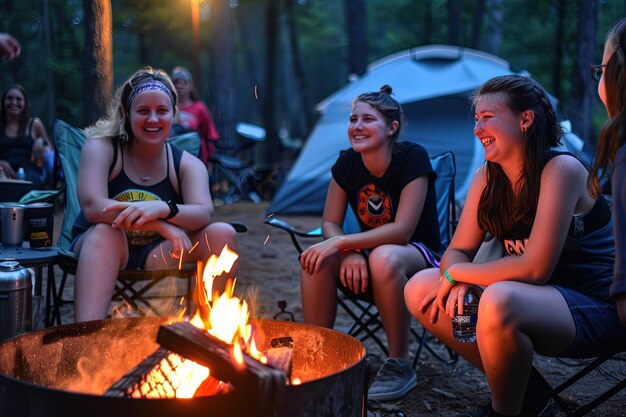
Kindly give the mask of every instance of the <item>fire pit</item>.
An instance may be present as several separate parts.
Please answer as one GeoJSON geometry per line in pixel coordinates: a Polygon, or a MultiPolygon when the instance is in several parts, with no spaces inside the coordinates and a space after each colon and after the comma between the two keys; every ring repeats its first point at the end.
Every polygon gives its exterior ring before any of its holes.
{"type": "Polygon", "coordinates": [[[261,351],[268,349],[271,341],[286,337],[293,338],[292,377],[301,380],[300,385],[285,385],[281,393],[265,405],[252,402],[249,395],[236,387],[223,394],[185,399],[151,399],[115,398],[102,395],[111,385],[157,349],[156,337],[160,326],[166,323],[168,318],[142,318],[103,320],[55,327],[34,332],[11,339],[0,345],[0,416],[37,417],[87,415],[112,417],[121,415],[144,416],[286,416],[362,416],[364,408],[364,395],[367,381],[365,349],[359,341],[342,333],[313,326],[282,321],[260,320],[253,322],[256,327],[255,342],[261,351]]]}
{"type": "Polygon", "coordinates": [[[250,319],[248,304],[234,295],[235,280],[229,280],[224,291],[213,290],[214,278],[231,269],[238,255],[225,246],[219,257],[212,254],[205,265],[199,261],[194,294],[195,309],[188,322],[163,317],[103,320],[56,327],[16,337],[0,345],[0,416],[35,417],[87,415],[108,417],[122,415],[158,417],[163,416],[364,416],[367,366],[363,344],[350,336],[327,329],[289,322],[250,319]]]}

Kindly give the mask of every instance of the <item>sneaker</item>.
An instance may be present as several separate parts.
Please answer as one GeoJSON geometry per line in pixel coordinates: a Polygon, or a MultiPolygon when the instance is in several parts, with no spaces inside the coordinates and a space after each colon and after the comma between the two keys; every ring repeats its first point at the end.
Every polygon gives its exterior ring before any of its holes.
{"type": "Polygon", "coordinates": [[[368,398],[372,400],[381,401],[390,401],[399,399],[417,386],[417,380],[415,372],[411,367],[409,361],[405,360],[400,360],[393,358],[389,358],[384,363],[378,372],[368,391],[368,398]]]}

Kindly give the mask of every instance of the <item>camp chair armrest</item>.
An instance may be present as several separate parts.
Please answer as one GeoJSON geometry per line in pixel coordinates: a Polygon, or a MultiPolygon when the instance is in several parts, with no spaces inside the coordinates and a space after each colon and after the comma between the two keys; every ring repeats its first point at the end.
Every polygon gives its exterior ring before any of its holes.
{"type": "Polygon", "coordinates": [[[312,231],[306,232],[300,231],[296,229],[284,220],[279,219],[275,217],[271,217],[264,222],[271,226],[276,227],[285,231],[290,234],[293,234],[298,236],[307,238],[314,237],[320,237],[322,236],[321,232],[319,228],[312,231]]]}
{"type": "Polygon", "coordinates": [[[237,233],[244,233],[248,231],[248,229],[246,225],[241,222],[235,221],[230,221],[229,224],[234,228],[237,233]]]}
{"type": "Polygon", "coordinates": [[[294,246],[299,253],[303,253],[303,249],[298,240],[296,236],[306,238],[318,238],[322,236],[320,228],[307,232],[303,232],[296,229],[284,220],[279,219],[275,217],[271,217],[265,221],[265,224],[278,228],[288,233],[291,239],[294,246]]]}

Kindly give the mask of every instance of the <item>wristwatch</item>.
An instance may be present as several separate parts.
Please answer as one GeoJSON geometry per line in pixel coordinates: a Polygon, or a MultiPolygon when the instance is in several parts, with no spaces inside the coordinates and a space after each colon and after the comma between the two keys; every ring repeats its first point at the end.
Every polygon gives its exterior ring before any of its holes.
{"type": "Polygon", "coordinates": [[[167,220],[170,219],[179,213],[179,209],[176,203],[172,200],[167,200],[166,203],[168,206],[170,210],[170,213],[163,219],[167,220]]]}

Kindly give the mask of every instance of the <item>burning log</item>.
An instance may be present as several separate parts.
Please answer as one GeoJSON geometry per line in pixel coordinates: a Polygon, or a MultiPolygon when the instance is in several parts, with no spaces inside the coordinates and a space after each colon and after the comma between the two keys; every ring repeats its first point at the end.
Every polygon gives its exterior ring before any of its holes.
{"type": "MultiPolygon", "coordinates": [[[[188,366],[185,359],[166,349],[159,348],[136,366],[125,374],[105,391],[104,396],[126,398],[175,398],[181,394],[178,390],[188,388],[184,385],[189,381],[183,380],[186,375],[182,375],[183,369],[188,366]]],[[[210,375],[197,383],[198,388],[186,396],[206,396],[227,393],[231,387],[210,375]]]]}
{"type": "MultiPolygon", "coordinates": [[[[270,365],[265,365],[242,352],[240,363],[233,359],[233,346],[186,322],[180,322],[165,326],[161,326],[156,340],[162,347],[200,364],[209,367],[213,376],[218,379],[232,384],[236,389],[255,396],[258,401],[267,402],[283,392],[287,385],[287,379],[286,372],[282,369],[276,369],[270,365]]],[[[284,350],[276,356],[283,358],[274,361],[275,364],[281,363],[283,367],[291,368],[291,360],[286,360],[284,350]]]]}

